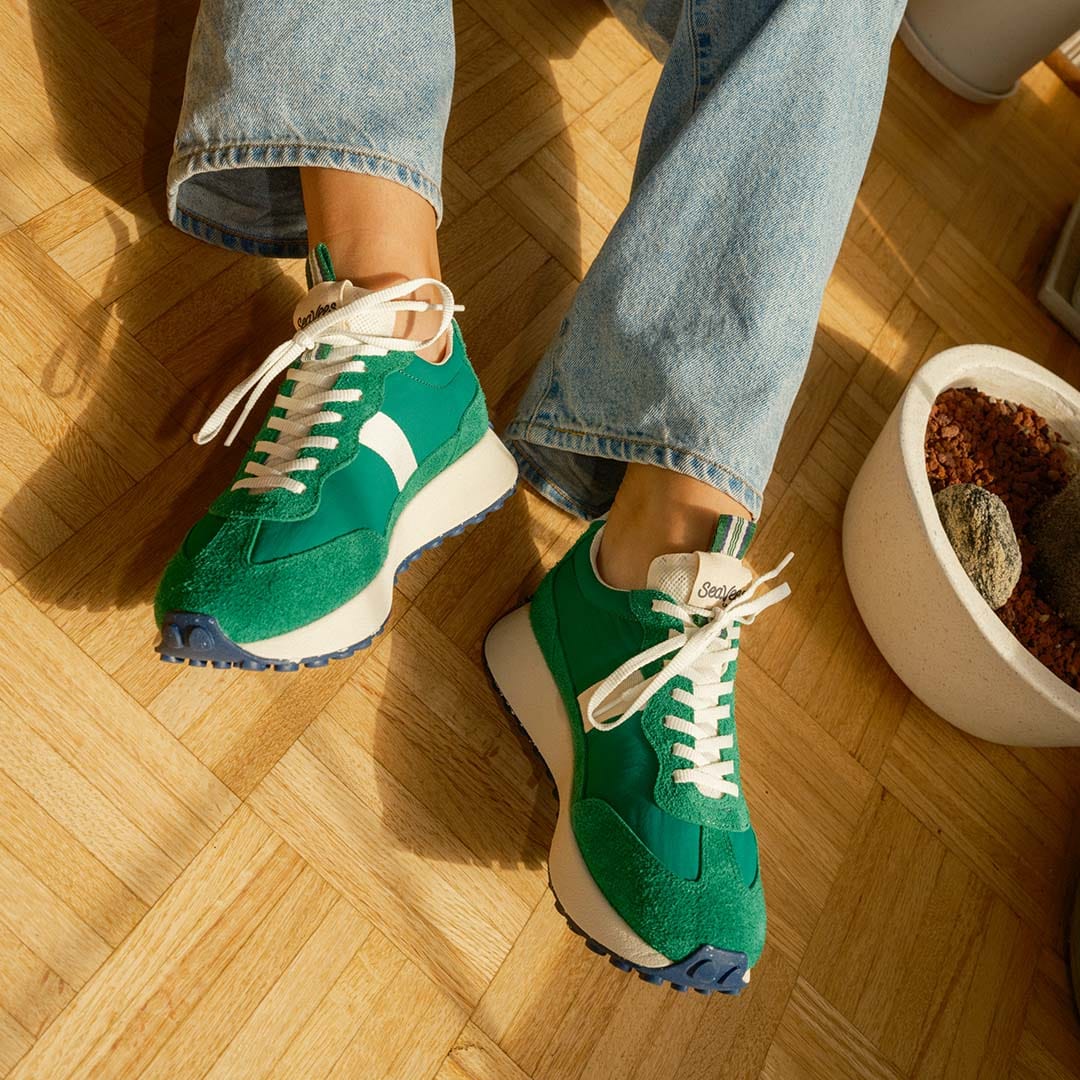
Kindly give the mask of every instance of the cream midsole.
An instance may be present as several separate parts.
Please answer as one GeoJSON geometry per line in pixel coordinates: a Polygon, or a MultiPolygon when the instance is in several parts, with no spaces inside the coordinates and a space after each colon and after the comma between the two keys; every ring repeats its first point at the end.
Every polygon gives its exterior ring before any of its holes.
{"type": "Polygon", "coordinates": [[[488,430],[479,442],[420,490],[400,515],[391,534],[388,555],[379,573],[362,591],[334,611],[294,631],[253,642],[235,644],[262,659],[295,661],[343,650],[379,632],[392,608],[394,582],[399,565],[415,552],[484,512],[513,489],[517,479],[517,467],[513,457],[493,431],[488,430]]]}
{"type": "Polygon", "coordinates": [[[549,858],[549,870],[552,886],[565,910],[582,931],[621,958],[645,967],[662,968],[674,962],[641,939],[611,906],[588,871],[569,822],[574,766],[574,751],[569,719],[561,695],[541,652],[530,623],[528,604],[501,619],[489,632],[484,648],[487,665],[501,693],[547,764],[559,792],[559,811],[549,858]]]}

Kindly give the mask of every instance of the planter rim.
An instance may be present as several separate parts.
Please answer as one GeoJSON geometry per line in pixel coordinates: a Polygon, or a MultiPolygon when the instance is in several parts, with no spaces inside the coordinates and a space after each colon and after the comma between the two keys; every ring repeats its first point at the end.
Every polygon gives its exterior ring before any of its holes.
{"type": "MultiPolygon", "coordinates": [[[[1024,647],[1004,625],[967,576],[940,522],[925,465],[925,434],[931,407],[940,393],[951,388],[971,386],[993,397],[1001,394],[980,386],[980,377],[997,373],[1030,385],[1057,395],[1080,427],[1080,392],[1044,367],[1019,354],[1003,348],[986,345],[965,345],[947,349],[924,364],[914,375],[904,393],[898,411],[898,434],[906,482],[930,548],[955,594],[983,639],[1033,691],[1058,703],[1061,708],[1080,718],[1080,692],[1069,686],[1024,647]]],[[[1027,404],[1041,412],[1037,406],[1019,399],[1017,404],[1027,404]]]]}
{"type": "Polygon", "coordinates": [[[1014,82],[1008,89],[992,90],[974,85],[961,76],[937,55],[918,30],[909,11],[902,18],[899,30],[900,39],[921,66],[945,87],[962,98],[977,104],[995,104],[1005,100],[1015,94],[1019,87],[1019,81],[1014,82]]]}

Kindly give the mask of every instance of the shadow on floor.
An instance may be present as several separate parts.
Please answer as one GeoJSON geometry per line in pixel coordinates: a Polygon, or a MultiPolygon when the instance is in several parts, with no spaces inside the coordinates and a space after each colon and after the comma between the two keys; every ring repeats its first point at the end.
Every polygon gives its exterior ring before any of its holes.
{"type": "MultiPolygon", "coordinates": [[[[146,457],[168,459],[184,441],[182,424],[190,427],[202,404],[186,400],[181,380],[171,387],[178,408],[165,411],[155,431],[144,414],[145,398],[134,400],[130,356],[142,357],[129,335],[117,331],[123,321],[124,293],[137,282],[123,280],[117,259],[104,277],[93,282],[95,300],[69,318],[79,327],[53,351],[42,372],[39,388],[69,416],[78,415],[44,461],[4,510],[0,520],[16,533],[43,532],[55,513],[75,531],[71,539],[51,549],[21,580],[34,601],[71,610],[108,611],[140,601],[146,593],[149,576],[159,568],[160,512],[150,529],[140,529],[142,509],[149,525],[156,501],[146,498],[147,476],[170,469],[168,462],[147,470],[146,457]],[[124,433],[138,430],[145,444],[125,456],[124,433]],[[87,449],[111,479],[98,482],[95,466],[87,467],[87,449]],[[102,318],[101,307],[118,296],[112,318],[102,318]],[[71,477],[87,483],[73,494],[71,477]],[[100,563],[88,562],[87,551],[98,552],[100,563]]],[[[121,56],[126,69],[104,75],[87,60],[99,46],[96,39],[84,54],[73,49],[80,26],[66,7],[29,0],[30,22],[55,128],[49,139],[67,169],[103,195],[109,205],[103,219],[113,234],[113,251],[137,264],[140,249],[160,238],[150,231],[142,205],[136,222],[125,207],[146,197],[152,214],[165,223],[164,172],[181,99],[187,48],[198,0],[123,2],[106,13],[91,10],[86,17],[121,56]],[[110,88],[120,84],[125,93],[116,95],[114,124],[102,113],[110,104],[110,88]],[[131,156],[141,134],[139,156],[131,156]],[[137,86],[134,72],[146,79],[137,86]]],[[[203,483],[225,474],[217,458],[207,455],[191,465],[173,503],[177,522],[202,498],[203,483]]],[[[155,366],[150,385],[160,386],[163,372],[155,366]]]]}

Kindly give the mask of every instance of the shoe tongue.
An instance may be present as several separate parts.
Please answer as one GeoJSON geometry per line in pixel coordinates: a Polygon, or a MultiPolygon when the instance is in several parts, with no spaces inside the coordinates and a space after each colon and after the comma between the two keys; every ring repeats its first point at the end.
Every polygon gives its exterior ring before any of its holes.
{"type": "MultiPolygon", "coordinates": [[[[354,285],[350,281],[337,281],[329,249],[325,243],[320,243],[310,250],[307,262],[307,272],[309,291],[295,307],[293,315],[294,327],[299,330],[332,311],[371,291],[354,285]]],[[[372,310],[363,314],[362,325],[352,325],[352,329],[378,336],[393,336],[396,320],[395,312],[388,310],[372,310]]]]}
{"type": "Polygon", "coordinates": [[[668,594],[678,603],[705,608],[725,606],[750,583],[752,574],[739,560],[729,555],[713,552],[675,553],[658,556],[651,563],[646,587],[668,594]]]}
{"type": "MultiPolygon", "coordinates": [[[[315,285],[296,305],[293,315],[294,328],[300,329],[331,312],[366,294],[371,291],[353,285],[347,281],[327,281],[315,285]]],[[[373,310],[363,313],[363,327],[353,327],[374,335],[389,337],[394,335],[396,316],[392,310],[373,310]]]]}
{"type": "Polygon", "coordinates": [[[707,608],[725,606],[751,582],[752,574],[742,561],[756,526],[746,519],[725,515],[720,520],[710,552],[674,553],[658,556],[651,562],[646,587],[668,594],[678,603],[707,608]]]}

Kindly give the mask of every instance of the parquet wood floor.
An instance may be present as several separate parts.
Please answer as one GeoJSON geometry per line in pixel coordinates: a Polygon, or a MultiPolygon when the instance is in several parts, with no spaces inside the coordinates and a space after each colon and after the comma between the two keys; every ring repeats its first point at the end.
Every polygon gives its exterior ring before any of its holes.
{"type": "MultiPolygon", "coordinates": [[[[193,447],[188,437],[218,397],[280,340],[303,282],[300,264],[251,259],[200,245],[164,222],[162,184],[195,7],[193,0],[7,0],[0,20],[0,712],[0,1076],[35,1077],[535,1079],[1080,1077],[1080,1039],[1063,966],[1063,923],[1077,857],[1078,752],[1005,749],[960,735],[914,700],[881,660],[858,619],[841,568],[838,529],[844,498],[861,460],[914,369],[941,348],[967,340],[1006,344],[1080,383],[1080,349],[1033,299],[1057,231],[1080,188],[1080,103],[1046,66],[1031,71],[1016,96],[991,109],[949,96],[897,45],[880,132],[825,302],[807,377],[786,433],[752,561],[760,570],[793,547],[792,599],[746,634],[740,710],[746,787],[761,837],[772,937],[749,991],[739,999],[684,997],[622,975],[586,951],[554,912],[543,864],[555,812],[550,790],[493,699],[478,663],[482,628],[527,595],[579,532],[580,525],[524,490],[501,513],[425,558],[400,581],[392,628],[359,658],[295,676],[259,676],[164,666],[153,653],[152,590],[165,557],[234,467],[235,451],[193,447]]],[[[627,195],[638,136],[659,67],[594,0],[464,0],[457,4],[459,77],[447,153],[445,266],[498,423],[502,423],[627,195]]]]}

